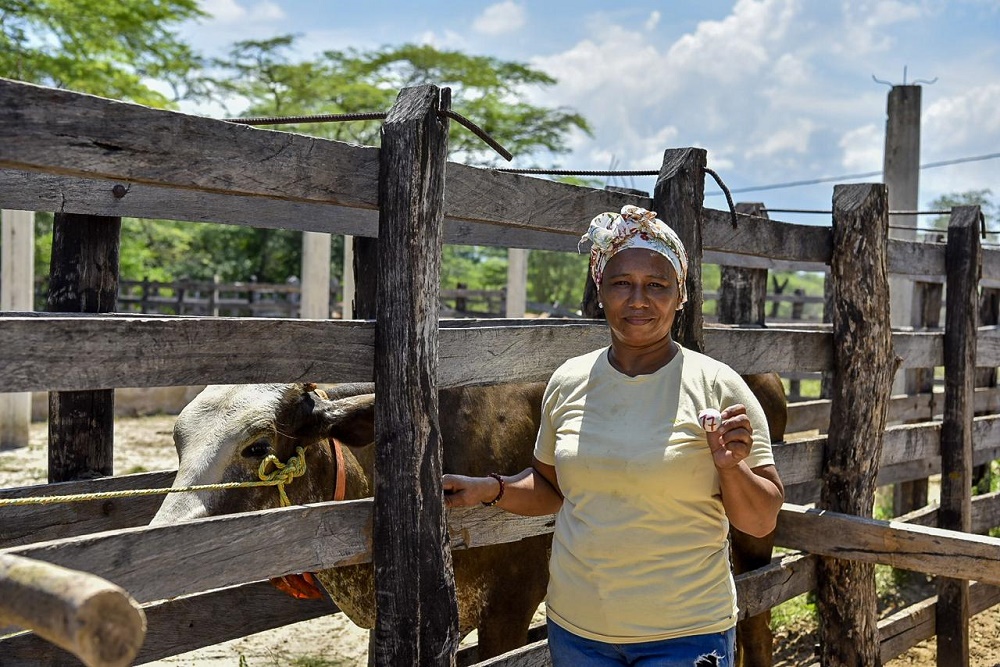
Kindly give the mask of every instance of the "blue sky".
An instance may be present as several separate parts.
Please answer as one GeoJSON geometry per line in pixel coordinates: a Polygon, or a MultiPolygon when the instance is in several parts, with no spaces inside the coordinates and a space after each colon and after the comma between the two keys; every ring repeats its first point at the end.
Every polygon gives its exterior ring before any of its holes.
{"type": "MultiPolygon", "coordinates": [[[[663,148],[695,145],[708,150],[709,163],[733,189],[881,170],[888,88],[871,77],[895,83],[920,79],[937,81],[923,87],[921,164],[1000,153],[1000,0],[705,0],[700,2],[520,0],[445,2],[258,0],[202,0],[202,8],[214,17],[185,28],[185,37],[206,54],[222,53],[234,40],[298,33],[304,57],[327,49],[374,48],[411,42],[525,62],[554,76],[560,83],[547,89],[523,91],[527,98],[539,104],[573,107],[590,121],[595,134],[573,136],[570,155],[515,158],[511,166],[531,166],[534,161],[569,169],[658,169],[663,148]]],[[[921,171],[921,207],[942,194],[990,187],[1000,201],[1000,158],[921,171]]],[[[762,201],[772,208],[830,209],[833,183],[739,194],[736,201],[762,201]]],[[[618,179],[616,184],[651,190],[653,178],[618,179]]],[[[828,218],[781,214],[780,219],[828,225],[828,218]]],[[[723,197],[709,197],[708,206],[724,208],[723,197]]]]}

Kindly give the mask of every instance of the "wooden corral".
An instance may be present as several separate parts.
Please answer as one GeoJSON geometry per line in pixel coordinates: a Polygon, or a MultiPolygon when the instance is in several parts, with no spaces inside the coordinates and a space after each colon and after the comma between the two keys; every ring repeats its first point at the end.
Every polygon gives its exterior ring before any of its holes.
{"type": "MultiPolygon", "coordinates": [[[[523,519],[490,509],[442,511],[438,470],[422,478],[416,471],[435,451],[436,406],[427,388],[544,379],[565,359],[608,343],[606,325],[584,320],[493,320],[438,322],[428,306],[438,286],[434,228],[443,242],[574,251],[580,234],[594,214],[635,203],[681,223],[689,246],[703,249],[705,261],[760,269],[776,262],[837,267],[850,255],[878,281],[890,272],[948,283],[948,308],[963,308],[976,284],[964,247],[977,210],[956,209],[947,252],[941,245],[881,239],[882,229],[863,225],[886,197],[882,185],[838,186],[834,192],[834,229],[799,225],[742,214],[734,230],[728,212],[705,209],[687,168],[706,162],[704,150],[667,150],[654,198],[575,186],[444,162],[447,129],[436,112],[443,101],[435,87],[403,90],[386,130],[396,134],[383,151],[157,110],[0,79],[0,207],[106,217],[165,218],[380,237],[379,308],[375,321],[147,317],[129,314],[5,314],[0,320],[0,391],[93,392],[116,388],[221,383],[369,381],[393,376],[391,402],[406,410],[381,416],[415,436],[396,445],[400,459],[379,462],[400,476],[379,489],[378,499],[282,508],[147,528],[160,497],[100,498],[72,504],[0,506],[1,552],[84,571],[118,584],[143,606],[149,627],[137,664],[330,612],[329,604],[294,601],[261,582],[271,577],[375,559],[395,575],[378,583],[377,663],[450,664],[456,647],[447,550],[515,540],[552,530],[552,517],[523,519]],[[416,544],[435,555],[427,589],[406,588],[419,564],[408,562],[416,544]],[[422,493],[423,517],[392,513],[422,493]],[[404,525],[405,542],[387,543],[386,520],[404,525]],[[413,632],[413,619],[430,617],[438,622],[413,632]]],[[[851,305],[863,283],[834,269],[830,274],[841,303],[833,329],[701,326],[697,299],[685,324],[706,351],[741,372],[833,372],[841,397],[812,407],[828,434],[777,446],[774,454],[790,500],[779,516],[777,545],[801,551],[737,579],[741,614],[754,614],[814,589],[824,610],[840,602],[840,621],[824,628],[824,659],[835,665],[839,646],[887,660],[936,632],[950,662],[968,651],[967,616],[1000,602],[1000,540],[973,534],[1000,525],[1000,495],[968,496],[970,466],[999,457],[1000,415],[972,416],[973,400],[993,409],[998,397],[969,391],[962,374],[971,366],[1000,367],[1000,336],[961,312],[947,318],[948,332],[884,332],[901,369],[946,366],[944,420],[883,427],[894,414],[932,418],[941,408],[891,400],[881,374],[863,375],[896,359],[834,329],[885,325],[887,314],[851,305]],[[868,605],[843,603],[860,589],[822,574],[831,563],[879,563],[949,577],[942,596],[877,623],[868,605]],[[832,473],[842,489],[918,480],[940,471],[958,476],[940,506],[888,522],[871,520],[871,504],[849,514],[802,504],[848,502],[822,490],[832,473]],[[827,469],[833,446],[840,461],[866,457],[855,478],[849,466],[827,469]],[[851,367],[858,352],[869,354],[863,368],[851,367]]],[[[150,473],[0,490],[7,499],[169,486],[172,473],[150,473]]],[[[0,640],[4,664],[66,664],[68,655],[29,633],[0,640]]],[[[545,664],[544,641],[489,662],[506,665],[545,664]]],[[[1000,251],[979,251],[983,276],[1000,280],[1000,251]]]]}

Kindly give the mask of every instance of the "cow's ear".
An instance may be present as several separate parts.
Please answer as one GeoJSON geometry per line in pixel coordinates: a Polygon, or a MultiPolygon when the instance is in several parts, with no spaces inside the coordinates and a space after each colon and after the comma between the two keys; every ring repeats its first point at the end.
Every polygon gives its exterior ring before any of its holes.
{"type": "Polygon", "coordinates": [[[305,395],[311,400],[310,420],[318,435],[336,438],[345,445],[353,447],[362,447],[374,442],[374,394],[365,394],[332,400],[325,399],[314,392],[305,395]]]}

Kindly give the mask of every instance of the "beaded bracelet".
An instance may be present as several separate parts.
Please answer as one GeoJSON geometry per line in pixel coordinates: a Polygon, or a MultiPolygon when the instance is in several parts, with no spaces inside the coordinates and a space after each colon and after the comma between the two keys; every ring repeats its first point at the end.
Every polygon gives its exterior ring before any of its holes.
{"type": "Polygon", "coordinates": [[[505,484],[501,475],[495,472],[488,475],[488,476],[498,481],[499,485],[499,491],[496,497],[491,502],[482,502],[482,505],[489,507],[495,506],[500,501],[504,495],[505,489],[505,484]]]}

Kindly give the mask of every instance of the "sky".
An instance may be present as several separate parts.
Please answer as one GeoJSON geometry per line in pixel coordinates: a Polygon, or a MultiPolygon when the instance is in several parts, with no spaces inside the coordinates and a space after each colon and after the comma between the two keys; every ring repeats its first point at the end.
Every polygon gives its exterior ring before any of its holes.
{"type": "MultiPolygon", "coordinates": [[[[201,6],[212,18],[184,26],[183,37],[206,55],[222,55],[233,41],[296,34],[304,58],[328,49],[372,49],[411,42],[526,63],[555,77],[557,85],[522,92],[531,103],[572,108],[589,120],[594,134],[574,133],[568,155],[516,156],[511,167],[549,166],[577,170],[658,170],[665,148],[695,146],[708,150],[708,166],[717,171],[739,201],[761,201],[771,208],[830,210],[834,183],[739,192],[748,188],[881,171],[888,95],[892,83],[922,85],[921,164],[1000,154],[1000,0],[742,0],[658,1],[536,0],[391,2],[370,0],[201,0],[201,6]]],[[[1000,156],[920,171],[920,209],[944,194],[989,188],[1000,202],[1000,156]]],[[[610,177],[606,183],[652,191],[653,177],[610,177]]],[[[829,215],[780,214],[771,216],[794,223],[829,224],[829,215]]],[[[706,183],[706,206],[725,209],[726,201],[712,181],[706,183]]],[[[878,175],[835,182],[879,182],[878,175]]]]}

